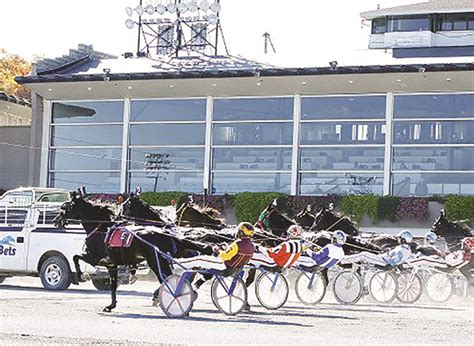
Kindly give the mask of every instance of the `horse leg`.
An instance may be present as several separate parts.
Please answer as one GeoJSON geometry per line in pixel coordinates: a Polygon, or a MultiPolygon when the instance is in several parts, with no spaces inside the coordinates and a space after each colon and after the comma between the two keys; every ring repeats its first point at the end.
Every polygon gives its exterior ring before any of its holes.
{"type": "MultiPolygon", "coordinates": [[[[169,262],[165,259],[161,258],[158,254],[153,254],[153,258],[147,259],[147,262],[150,268],[156,275],[160,284],[170,275],[173,274],[169,262]],[[154,257],[159,256],[156,258],[154,257]]],[[[154,292],[152,296],[152,305],[157,307],[158,303],[159,286],[154,292]]]]}
{"type": "Polygon", "coordinates": [[[83,278],[83,274],[80,268],[79,261],[80,260],[81,260],[85,261],[83,255],[74,255],[73,257],[73,261],[75,266],[77,278],[78,284],[79,282],[83,282],[87,281],[83,278]]]}
{"type": "Polygon", "coordinates": [[[328,273],[328,269],[326,267],[325,269],[321,271],[321,273],[325,281],[326,286],[326,288],[329,283],[328,273]]]}
{"type": "Polygon", "coordinates": [[[467,280],[468,284],[472,286],[473,284],[474,286],[474,278],[472,274],[471,273],[471,269],[473,268],[474,264],[474,256],[469,262],[469,263],[459,268],[459,270],[467,280]]]}
{"type": "Polygon", "coordinates": [[[112,303],[108,306],[104,307],[103,311],[106,312],[110,312],[116,307],[117,303],[116,294],[118,283],[118,269],[115,265],[114,267],[109,267],[108,269],[110,277],[111,295],[112,303]]]}

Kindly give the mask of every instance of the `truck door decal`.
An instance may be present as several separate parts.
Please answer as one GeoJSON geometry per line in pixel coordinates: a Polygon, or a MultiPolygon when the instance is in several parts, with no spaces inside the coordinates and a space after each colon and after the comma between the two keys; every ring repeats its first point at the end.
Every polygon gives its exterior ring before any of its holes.
{"type": "Polygon", "coordinates": [[[15,240],[13,236],[8,235],[1,239],[0,242],[0,256],[15,256],[16,252],[15,240]]]}

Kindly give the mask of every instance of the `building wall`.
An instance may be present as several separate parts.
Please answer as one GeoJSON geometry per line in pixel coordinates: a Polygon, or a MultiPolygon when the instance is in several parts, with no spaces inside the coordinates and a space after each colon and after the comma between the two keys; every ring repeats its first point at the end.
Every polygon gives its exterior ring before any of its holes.
{"type": "Polygon", "coordinates": [[[9,189],[21,186],[27,186],[28,181],[29,142],[30,126],[25,126],[23,127],[0,127],[0,189],[9,189]]]}
{"type": "Polygon", "coordinates": [[[51,102],[51,112],[45,112],[46,119],[52,123],[43,145],[49,142],[50,156],[43,159],[50,167],[43,166],[44,184],[74,189],[82,185],[95,192],[129,191],[140,185],[146,191],[180,190],[190,192],[200,192],[204,189],[219,194],[246,191],[275,191],[308,195],[360,193],[390,194],[402,196],[444,194],[474,194],[474,93],[395,94],[382,93],[368,95],[284,96],[131,100],[51,102]]]}

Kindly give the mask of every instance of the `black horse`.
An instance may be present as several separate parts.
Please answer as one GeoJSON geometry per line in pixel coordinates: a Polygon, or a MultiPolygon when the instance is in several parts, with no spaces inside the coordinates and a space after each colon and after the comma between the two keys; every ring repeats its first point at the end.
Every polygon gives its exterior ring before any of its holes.
{"type": "Polygon", "coordinates": [[[334,213],[327,209],[328,208],[323,207],[315,216],[314,222],[310,229],[311,232],[326,231],[332,231],[341,230],[348,235],[353,236],[358,236],[360,233],[354,222],[347,217],[340,215],[334,213]]]}
{"type": "Polygon", "coordinates": [[[258,220],[255,224],[255,226],[264,231],[269,232],[277,238],[286,237],[286,232],[290,226],[297,224],[288,217],[278,211],[275,200],[264,209],[260,215],[258,220]]]}
{"type": "Polygon", "coordinates": [[[303,228],[306,229],[310,229],[313,225],[316,217],[311,212],[311,206],[309,205],[304,209],[300,212],[294,217],[294,221],[303,228]]]}
{"type": "Polygon", "coordinates": [[[177,226],[190,227],[200,227],[218,230],[228,227],[220,217],[219,219],[219,212],[211,207],[200,207],[195,205],[189,201],[185,201],[176,212],[176,220],[175,222],[177,226]]]}
{"type": "MultiPolygon", "coordinates": [[[[109,312],[116,307],[117,301],[116,296],[118,273],[118,266],[128,266],[133,267],[144,261],[146,261],[151,270],[155,273],[160,283],[172,273],[170,262],[160,253],[166,253],[175,258],[191,257],[200,253],[212,255],[212,247],[178,239],[163,233],[150,232],[145,229],[136,231],[129,247],[109,247],[107,241],[117,228],[127,227],[126,224],[113,221],[113,213],[105,207],[95,206],[80,196],[73,195],[72,200],[62,205],[60,214],[54,220],[56,227],[63,227],[71,220],[80,220],[86,232],[86,254],[74,256],[74,261],[78,275],[82,275],[77,261],[82,260],[94,266],[103,265],[107,267],[111,280],[111,295],[112,301],[110,305],[104,307],[103,311],[109,312]]],[[[153,301],[156,302],[158,290],[153,293],[153,301]]]]}
{"type": "MultiPolygon", "coordinates": [[[[462,244],[462,240],[467,237],[471,237],[474,235],[472,229],[462,222],[450,221],[447,219],[445,211],[441,209],[440,214],[433,224],[432,229],[433,232],[440,237],[444,238],[448,247],[449,251],[456,251],[461,249],[462,244]]],[[[468,263],[459,269],[460,271],[466,278],[471,285],[474,285],[474,278],[470,271],[474,268],[474,255],[468,263]]]]}
{"type": "Polygon", "coordinates": [[[144,202],[140,199],[139,195],[132,193],[121,205],[120,217],[127,220],[130,220],[137,224],[144,225],[148,225],[165,226],[173,221],[167,219],[159,210],[153,208],[144,202]]]}

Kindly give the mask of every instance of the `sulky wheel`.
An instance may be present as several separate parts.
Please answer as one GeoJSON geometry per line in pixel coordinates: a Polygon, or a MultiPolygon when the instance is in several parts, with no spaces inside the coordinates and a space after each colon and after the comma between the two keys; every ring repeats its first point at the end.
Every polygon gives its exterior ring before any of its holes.
{"type": "Polygon", "coordinates": [[[376,301],[380,303],[388,303],[392,302],[395,298],[397,294],[398,287],[397,286],[397,280],[395,276],[392,272],[384,271],[377,271],[371,278],[369,282],[369,291],[372,298],[376,301]]]}
{"type": "Polygon", "coordinates": [[[295,282],[295,292],[298,298],[303,304],[308,305],[314,305],[319,303],[324,298],[326,290],[326,281],[321,273],[317,272],[308,273],[301,271],[298,275],[295,282]]]}
{"type": "Polygon", "coordinates": [[[412,304],[419,300],[423,292],[423,285],[421,277],[416,273],[413,274],[409,271],[402,271],[397,277],[397,282],[398,288],[396,297],[400,302],[405,303],[412,304]]]}
{"type": "Polygon", "coordinates": [[[338,273],[335,277],[333,283],[333,291],[335,299],[341,304],[351,305],[357,303],[363,295],[363,281],[360,275],[352,271],[346,270],[338,273]]]}
{"type": "Polygon", "coordinates": [[[282,274],[278,273],[264,272],[257,277],[255,285],[255,291],[257,298],[261,305],[270,310],[275,310],[279,308],[284,305],[288,298],[289,292],[289,285],[286,279],[282,274]]]}
{"type": "Polygon", "coordinates": [[[191,284],[188,280],[181,280],[181,276],[175,274],[167,277],[160,286],[158,293],[158,297],[159,305],[167,317],[182,317],[188,315],[188,314],[192,308],[193,302],[193,292],[191,284]],[[181,287],[179,292],[177,292],[179,284],[181,287]]]}
{"type": "Polygon", "coordinates": [[[217,309],[227,315],[237,315],[242,311],[247,304],[247,289],[243,280],[239,277],[216,277],[212,283],[211,288],[211,297],[213,302],[217,309]],[[233,283],[235,287],[232,287],[233,283]]]}
{"type": "Polygon", "coordinates": [[[454,290],[454,284],[452,278],[448,274],[444,273],[434,273],[429,275],[426,279],[425,284],[425,288],[427,296],[431,301],[438,303],[445,303],[450,299],[453,294],[454,290]]]}

